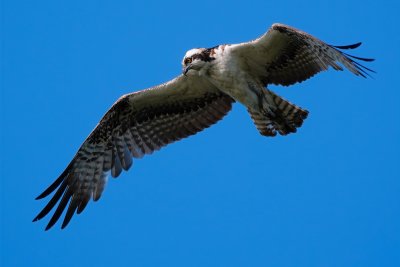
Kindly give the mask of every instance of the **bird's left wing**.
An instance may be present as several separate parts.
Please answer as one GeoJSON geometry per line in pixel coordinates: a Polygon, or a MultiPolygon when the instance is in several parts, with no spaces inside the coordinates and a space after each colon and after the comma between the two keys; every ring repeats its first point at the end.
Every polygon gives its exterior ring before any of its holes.
{"type": "Polygon", "coordinates": [[[356,57],[339,50],[354,49],[361,45],[360,43],[344,46],[336,46],[330,45],[302,31],[286,25],[276,23],[272,25],[268,32],[257,39],[246,43],[236,44],[230,46],[233,55],[235,55],[239,58],[243,68],[246,69],[266,86],[268,84],[275,84],[287,86],[297,82],[301,82],[311,77],[319,72],[326,70],[330,67],[336,70],[343,70],[342,65],[356,75],[367,77],[369,71],[374,72],[356,61],[374,61],[372,59],[356,57]]]}
{"type": "Polygon", "coordinates": [[[35,217],[34,221],[40,220],[45,216],[59,203],[45,230],[52,227],[60,217],[68,204],[68,207],[62,225],[62,229],[67,225],[75,212],[79,214],[83,211],[90,199],[97,201],[100,197],[107,181],[107,175],[110,170],[113,177],[118,177],[122,170],[128,170],[132,164],[132,157],[139,158],[146,154],[150,154],[168,144],[194,134],[208,127],[224,117],[230,110],[234,100],[205,81],[195,77],[187,77],[182,75],[167,83],[121,97],[104,116],[82,145],[66,169],[37,199],[43,198],[55,191],[54,195],[40,213],[35,217]]]}

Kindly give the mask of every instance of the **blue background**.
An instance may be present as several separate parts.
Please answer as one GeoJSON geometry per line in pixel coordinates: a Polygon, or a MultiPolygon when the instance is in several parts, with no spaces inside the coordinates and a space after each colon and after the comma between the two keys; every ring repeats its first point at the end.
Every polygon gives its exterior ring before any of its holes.
{"type": "Polygon", "coordinates": [[[37,1],[10,0],[2,2],[1,110],[1,266],[309,266],[400,266],[400,180],[399,71],[400,47],[398,5],[393,1],[207,1],[37,1]],[[58,223],[51,231],[43,232],[48,219],[35,223],[30,222],[47,201],[33,201],[35,197],[63,171],[82,142],[113,102],[123,94],[162,83],[180,74],[180,62],[186,50],[195,47],[210,47],[218,44],[248,41],[264,33],[274,21],[289,24],[312,34],[331,44],[342,45],[363,41],[364,45],[352,53],[359,56],[373,57],[378,60],[367,66],[377,71],[373,79],[363,79],[346,72],[325,72],[306,82],[287,88],[271,86],[273,90],[310,111],[310,115],[298,133],[284,137],[268,138],[260,136],[244,108],[237,104],[229,115],[214,127],[135,162],[133,168],[116,180],[110,179],[101,201],[91,202],[83,214],[74,217],[67,229],[61,231],[58,223]]]}

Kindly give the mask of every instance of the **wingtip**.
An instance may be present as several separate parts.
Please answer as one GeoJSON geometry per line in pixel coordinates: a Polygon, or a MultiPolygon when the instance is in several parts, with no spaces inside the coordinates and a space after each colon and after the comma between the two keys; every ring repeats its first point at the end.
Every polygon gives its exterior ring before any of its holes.
{"type": "Polygon", "coordinates": [[[45,229],[45,231],[47,231],[53,227],[57,221],[58,218],[56,219],[52,217],[47,225],[45,229]]]}
{"type": "MultiPolygon", "coordinates": [[[[51,222],[49,222],[45,228],[44,231],[48,231],[53,227],[55,223],[51,222]]],[[[61,229],[63,229],[68,225],[64,225],[64,223],[61,227],[61,229]]],[[[41,219],[36,219],[36,218],[32,221],[34,222],[39,220],[41,219]]]]}
{"type": "Polygon", "coordinates": [[[362,42],[356,42],[358,43],[348,45],[338,46],[332,45],[332,47],[334,47],[338,49],[355,49],[362,45],[362,42]]]}
{"type": "Polygon", "coordinates": [[[61,230],[63,230],[69,225],[70,219],[67,221],[63,221],[62,225],[61,226],[61,230]]]}
{"type": "Polygon", "coordinates": [[[35,200],[39,200],[44,198],[45,196],[43,193],[41,194],[35,198],[35,200]]]}

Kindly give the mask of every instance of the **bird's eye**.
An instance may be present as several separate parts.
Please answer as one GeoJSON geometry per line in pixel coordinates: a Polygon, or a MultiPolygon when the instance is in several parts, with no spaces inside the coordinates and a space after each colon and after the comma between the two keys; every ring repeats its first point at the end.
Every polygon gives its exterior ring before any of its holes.
{"type": "Polygon", "coordinates": [[[185,61],[185,65],[186,65],[192,62],[192,58],[186,58],[185,61]]]}

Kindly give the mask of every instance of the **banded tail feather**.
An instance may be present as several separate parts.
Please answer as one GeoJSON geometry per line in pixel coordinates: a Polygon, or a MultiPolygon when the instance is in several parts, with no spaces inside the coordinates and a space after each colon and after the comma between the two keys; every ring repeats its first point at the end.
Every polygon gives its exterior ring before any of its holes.
{"type": "Polygon", "coordinates": [[[281,135],[286,135],[290,133],[295,133],[299,127],[303,124],[303,122],[307,117],[309,112],[293,104],[272,92],[271,90],[266,91],[271,94],[275,107],[273,113],[264,114],[260,112],[248,109],[249,113],[261,135],[268,136],[276,136],[278,132],[281,135]]]}

